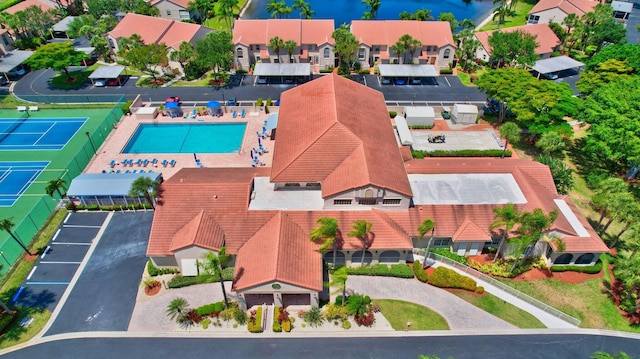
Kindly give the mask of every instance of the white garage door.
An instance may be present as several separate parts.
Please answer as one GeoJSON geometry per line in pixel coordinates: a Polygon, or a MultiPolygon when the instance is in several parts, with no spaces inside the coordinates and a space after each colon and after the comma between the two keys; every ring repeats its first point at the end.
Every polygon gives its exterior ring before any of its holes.
{"type": "Polygon", "coordinates": [[[197,260],[195,259],[181,259],[181,271],[183,276],[194,276],[198,275],[197,260]]]}

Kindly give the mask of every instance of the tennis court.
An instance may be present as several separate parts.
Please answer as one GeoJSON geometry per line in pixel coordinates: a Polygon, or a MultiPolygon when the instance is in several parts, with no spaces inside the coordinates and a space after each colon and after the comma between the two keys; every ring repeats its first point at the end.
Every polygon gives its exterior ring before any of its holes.
{"type": "Polygon", "coordinates": [[[88,118],[32,118],[25,116],[18,119],[0,119],[0,151],[31,150],[61,150],[85,122],[88,118]]]}
{"type": "Polygon", "coordinates": [[[20,196],[47,166],[49,162],[43,162],[32,161],[28,162],[0,162],[0,206],[5,207],[11,206],[17,201],[20,196]]]}

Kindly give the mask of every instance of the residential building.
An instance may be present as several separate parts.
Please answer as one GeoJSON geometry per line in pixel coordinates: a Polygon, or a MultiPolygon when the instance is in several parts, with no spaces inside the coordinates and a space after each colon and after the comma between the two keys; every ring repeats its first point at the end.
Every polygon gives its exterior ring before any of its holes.
{"type": "Polygon", "coordinates": [[[474,35],[481,44],[476,52],[476,58],[485,61],[490,61],[492,51],[488,38],[496,31],[507,32],[522,31],[535,36],[537,45],[535,52],[541,59],[549,58],[553,52],[558,51],[561,42],[560,40],[546,23],[543,23],[535,25],[527,25],[501,29],[499,30],[479,32],[474,33],[474,35]]]}
{"type": "Polygon", "coordinates": [[[449,67],[452,63],[455,56],[456,47],[449,23],[441,21],[415,21],[393,20],[354,20],[351,24],[351,31],[360,45],[356,58],[360,63],[362,68],[366,69],[377,64],[403,63],[408,64],[430,64],[440,69],[449,67]],[[391,48],[405,33],[421,42],[422,46],[412,54],[398,54],[393,52],[391,48]]]}
{"type": "Polygon", "coordinates": [[[541,208],[546,213],[557,210],[558,218],[531,252],[545,258],[548,263],[587,265],[609,250],[567,197],[558,195],[549,168],[542,164],[524,159],[450,158],[410,159],[407,148],[398,147],[382,93],[332,73],[282,93],[272,168],[184,168],[162,184],[151,230],[147,253],[156,266],[177,266],[183,275],[197,275],[198,262],[207,251],[218,251],[223,245],[232,257],[235,270],[233,286],[242,308],[264,303],[282,305],[298,304],[317,306],[322,293],[323,261],[343,265],[404,263],[412,258],[412,249],[425,247],[427,239],[421,239],[417,229],[427,217],[436,222],[432,247],[447,248],[461,255],[476,255],[491,247],[496,247],[503,233],[488,230],[494,219],[494,208],[513,202],[521,212],[541,208]],[[318,253],[319,243],[310,242],[310,234],[320,218],[335,218],[338,223],[335,252],[318,253]],[[347,235],[356,219],[372,223],[371,232],[363,239],[347,235]]]}
{"type": "Polygon", "coordinates": [[[54,1],[44,0],[24,0],[4,10],[6,12],[10,14],[14,14],[19,11],[22,11],[29,7],[34,6],[38,6],[44,11],[59,8],[54,1]]]}
{"type": "Polygon", "coordinates": [[[158,8],[159,12],[159,16],[166,19],[178,21],[189,20],[192,18],[188,9],[188,4],[191,0],[152,0],[148,2],[151,6],[158,8]]]}
{"type": "Polygon", "coordinates": [[[334,52],[335,40],[331,37],[334,30],[334,20],[326,20],[282,19],[254,20],[239,20],[234,21],[233,38],[235,61],[236,68],[247,70],[255,63],[309,63],[314,65],[319,69],[328,68],[335,65],[335,57],[334,52]],[[290,55],[285,48],[280,48],[278,54],[269,46],[270,40],[276,36],[285,41],[293,41],[298,45],[290,55]]]}
{"type": "Polygon", "coordinates": [[[600,3],[599,1],[583,0],[541,0],[528,12],[528,24],[547,24],[551,22],[562,23],[566,16],[570,14],[574,14],[580,17],[586,13],[591,12],[596,5],[600,3]]]}
{"type": "Polygon", "coordinates": [[[14,42],[13,37],[12,37],[7,29],[0,29],[0,56],[3,56],[14,50],[14,42]]]}
{"type": "Polygon", "coordinates": [[[160,43],[164,43],[171,50],[177,50],[182,42],[189,42],[195,44],[196,40],[203,38],[212,30],[200,25],[188,23],[156,17],[141,15],[132,13],[128,13],[116,27],[107,34],[110,46],[116,53],[119,49],[119,40],[123,38],[127,38],[135,34],[139,35],[145,44],[160,43]]]}

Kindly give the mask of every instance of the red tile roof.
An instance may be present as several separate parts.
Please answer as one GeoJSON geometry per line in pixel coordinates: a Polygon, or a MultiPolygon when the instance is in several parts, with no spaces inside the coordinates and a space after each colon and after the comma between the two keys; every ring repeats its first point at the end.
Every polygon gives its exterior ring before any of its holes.
{"type": "Polygon", "coordinates": [[[139,34],[145,44],[163,43],[168,47],[177,49],[182,42],[190,42],[203,27],[199,25],[171,20],[158,17],[148,16],[131,13],[128,13],[118,24],[115,28],[108,33],[112,37],[116,39],[127,38],[134,34],[139,34]]]}
{"type": "Polygon", "coordinates": [[[579,17],[588,12],[591,12],[596,5],[600,3],[599,1],[581,0],[540,0],[529,12],[528,14],[532,14],[555,8],[558,8],[567,14],[575,14],[579,17]]]}
{"type": "Polygon", "coordinates": [[[57,8],[57,6],[53,2],[45,0],[42,1],[38,0],[25,0],[4,10],[6,12],[10,14],[14,14],[19,11],[22,11],[29,7],[34,6],[38,6],[44,11],[57,8]]]}
{"type": "Polygon", "coordinates": [[[217,251],[223,246],[224,238],[224,232],[221,227],[217,224],[214,218],[203,210],[173,236],[170,249],[171,252],[191,246],[196,246],[217,251]]]}
{"type": "MultiPolygon", "coordinates": [[[[538,46],[534,52],[539,55],[548,54],[554,51],[562,43],[559,39],[547,24],[530,24],[532,25],[527,25],[501,29],[496,31],[507,32],[511,32],[519,30],[532,35],[536,36],[536,42],[538,46]]],[[[488,54],[491,55],[492,50],[488,38],[492,35],[494,31],[486,31],[484,32],[476,32],[474,35],[480,42],[488,54]]]]}
{"type": "Polygon", "coordinates": [[[326,43],[331,44],[335,44],[334,40],[331,36],[335,28],[333,20],[319,20],[285,19],[250,20],[239,19],[234,22],[233,39],[234,44],[240,43],[246,45],[269,45],[270,39],[277,36],[285,41],[292,40],[296,42],[299,46],[303,44],[310,44],[321,45],[326,43]]]}
{"type": "Polygon", "coordinates": [[[491,241],[491,236],[487,230],[483,230],[470,220],[466,218],[457,230],[453,234],[451,239],[455,242],[462,242],[469,241],[474,242],[483,241],[487,242],[491,241]]]}
{"type": "Polygon", "coordinates": [[[414,38],[420,40],[424,46],[431,46],[435,45],[441,47],[448,45],[455,46],[449,22],[439,21],[416,21],[394,20],[353,20],[351,24],[351,31],[359,42],[368,46],[381,45],[394,45],[403,35],[408,34],[414,38]]]}
{"type": "Polygon", "coordinates": [[[323,197],[370,185],[394,191],[408,196],[412,195],[403,162],[392,128],[383,96],[380,92],[339,76],[331,74],[282,93],[278,125],[278,139],[275,144],[271,177],[271,182],[322,182],[323,197]]]}

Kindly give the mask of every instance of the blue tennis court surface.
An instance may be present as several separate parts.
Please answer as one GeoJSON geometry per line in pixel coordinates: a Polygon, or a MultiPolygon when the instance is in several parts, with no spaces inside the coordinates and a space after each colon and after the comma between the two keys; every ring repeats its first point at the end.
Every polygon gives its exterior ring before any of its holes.
{"type": "Polygon", "coordinates": [[[23,118],[19,119],[0,119],[0,150],[57,150],[62,149],[84,123],[86,122],[87,118],[23,118]]]}
{"type": "Polygon", "coordinates": [[[0,162],[0,206],[11,206],[17,201],[20,196],[47,166],[50,162],[37,162],[0,162]]]}

